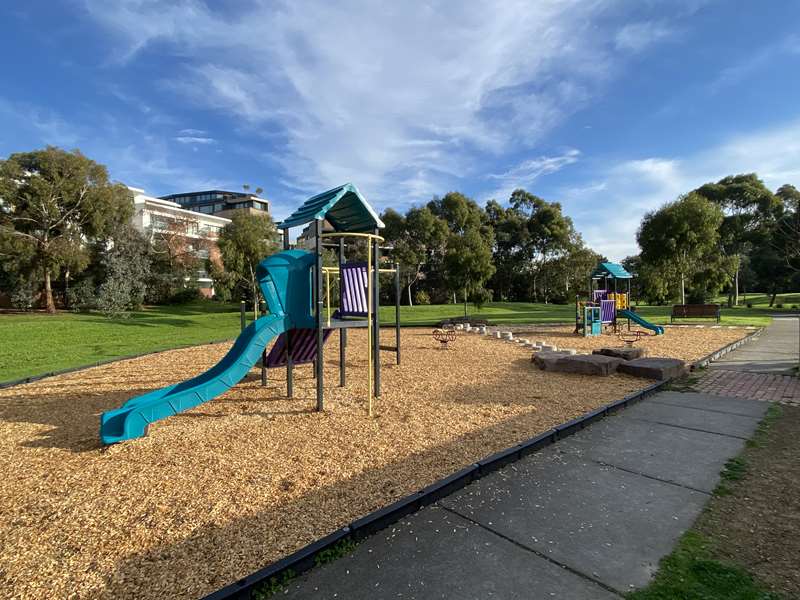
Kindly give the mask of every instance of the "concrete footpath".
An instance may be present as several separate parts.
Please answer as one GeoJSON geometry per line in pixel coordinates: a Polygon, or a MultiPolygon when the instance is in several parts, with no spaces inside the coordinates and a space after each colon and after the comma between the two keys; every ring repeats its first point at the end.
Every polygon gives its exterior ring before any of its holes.
{"type": "Polygon", "coordinates": [[[717,484],[725,462],[739,453],[766,411],[766,401],[800,404],[800,380],[787,374],[798,361],[798,318],[780,316],[756,339],[722,358],[695,384],[698,393],[661,392],[566,439],[478,481],[407,518],[361,543],[351,555],[316,569],[291,582],[283,598],[370,600],[392,599],[527,600],[542,598],[596,599],[617,598],[650,582],[660,559],[671,551],[679,536],[691,526],[717,484]]]}
{"type": "Polygon", "coordinates": [[[765,412],[766,403],[699,393],[663,392],[478,481],[362,542],[351,555],[311,571],[291,582],[283,598],[370,600],[387,599],[521,599],[550,598],[591,599],[618,598],[624,593],[647,584],[663,556],[669,553],[680,535],[692,525],[718,481],[725,462],[740,452],[765,412]]]}
{"type": "Polygon", "coordinates": [[[740,347],[709,366],[712,369],[739,371],[754,373],[784,374],[790,372],[792,368],[798,365],[798,353],[800,353],[800,320],[797,315],[774,314],[772,324],[768,327],[754,340],[740,347]]]}

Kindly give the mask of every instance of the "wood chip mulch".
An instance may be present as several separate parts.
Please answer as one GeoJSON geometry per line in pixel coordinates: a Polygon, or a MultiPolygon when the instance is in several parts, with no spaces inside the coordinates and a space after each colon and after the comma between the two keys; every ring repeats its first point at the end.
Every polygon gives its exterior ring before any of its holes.
{"type": "MultiPolygon", "coordinates": [[[[376,419],[366,417],[366,337],[363,331],[352,332],[348,349],[348,386],[338,388],[338,333],[331,336],[326,357],[326,412],[313,412],[315,383],[309,365],[295,368],[295,400],[286,400],[284,369],[270,371],[269,385],[263,389],[257,369],[222,397],[152,426],[147,437],[103,449],[98,442],[99,415],[137,394],[191,377],[215,364],[229,344],[195,347],[120,362],[2,390],[0,398],[0,590],[14,598],[194,598],[208,593],[284,556],[359,517],[482,458],[651,383],[623,375],[600,378],[539,371],[530,362],[530,353],[517,345],[463,333],[448,351],[439,349],[428,329],[407,329],[402,332],[403,366],[395,366],[393,353],[383,352],[383,395],[376,402],[376,419]]],[[[643,341],[650,353],[692,360],[745,335],[745,330],[685,330],[643,341]]],[[[573,348],[621,344],[610,336],[588,339],[551,329],[539,337],[573,348]]],[[[382,344],[393,344],[393,331],[384,330],[382,344]]]]}

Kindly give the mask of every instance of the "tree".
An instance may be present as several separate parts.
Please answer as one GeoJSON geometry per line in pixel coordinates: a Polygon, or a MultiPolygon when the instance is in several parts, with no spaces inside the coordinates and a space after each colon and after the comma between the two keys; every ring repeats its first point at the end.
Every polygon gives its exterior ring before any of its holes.
{"type": "Polygon", "coordinates": [[[186,215],[182,216],[173,215],[155,220],[151,229],[152,251],[151,277],[148,292],[148,301],[157,303],[167,301],[186,288],[187,281],[192,281],[202,269],[207,258],[215,252],[216,247],[209,233],[201,228],[199,219],[186,215]]]}
{"type": "MultiPolygon", "coordinates": [[[[0,232],[24,241],[34,258],[29,268],[38,272],[43,281],[45,305],[48,312],[56,312],[52,289],[52,279],[62,267],[78,255],[85,240],[100,236],[117,225],[130,219],[133,209],[130,192],[124,185],[110,183],[106,168],[82,155],[78,150],[67,152],[53,146],[43,150],[14,154],[0,163],[0,232]]],[[[82,264],[73,260],[71,265],[82,264]]]]}
{"type": "Polygon", "coordinates": [[[724,261],[725,265],[732,281],[729,304],[738,304],[740,257],[752,247],[754,237],[759,229],[770,228],[780,203],[776,197],[754,173],[727,176],[716,183],[707,183],[693,191],[723,208],[724,216],[720,229],[720,252],[731,260],[724,261]]]}
{"type": "Polygon", "coordinates": [[[392,209],[386,210],[381,217],[386,226],[382,234],[385,239],[393,245],[392,255],[400,266],[409,306],[413,305],[412,296],[412,288],[419,281],[425,278],[425,268],[430,266],[433,260],[443,255],[448,233],[447,223],[442,219],[434,215],[428,207],[410,209],[405,217],[392,209]]]}
{"type": "Polygon", "coordinates": [[[221,230],[218,243],[224,271],[213,270],[212,275],[219,284],[229,288],[238,287],[252,300],[254,307],[254,315],[258,316],[259,289],[256,274],[256,268],[260,261],[278,250],[278,238],[275,226],[269,215],[252,215],[245,212],[235,212],[230,223],[221,230]]]}
{"type": "Polygon", "coordinates": [[[482,289],[487,280],[491,277],[495,270],[492,260],[492,248],[494,244],[494,233],[486,214],[475,201],[457,192],[451,192],[440,198],[434,198],[426,207],[435,216],[440,218],[447,224],[449,231],[443,259],[443,280],[453,290],[463,290],[466,315],[468,297],[482,289]]]}
{"type": "Polygon", "coordinates": [[[775,220],[774,235],[769,237],[772,241],[772,246],[788,268],[795,272],[800,271],[800,192],[794,186],[787,184],[780,187],[776,193],[782,204],[779,217],[775,220]]]}
{"type": "Polygon", "coordinates": [[[125,316],[128,311],[140,308],[144,301],[151,268],[151,248],[149,240],[141,233],[131,226],[126,224],[118,228],[110,238],[107,244],[107,249],[102,258],[102,262],[105,272],[105,277],[99,288],[97,302],[98,306],[107,317],[125,316]]]}
{"type": "Polygon", "coordinates": [[[721,208],[698,193],[690,193],[674,202],[668,203],[658,210],[646,214],[637,233],[637,241],[642,251],[641,255],[642,263],[660,270],[668,278],[674,274],[679,282],[681,304],[686,304],[686,282],[703,269],[703,259],[717,251],[719,239],[719,229],[723,220],[723,214],[721,208]]]}

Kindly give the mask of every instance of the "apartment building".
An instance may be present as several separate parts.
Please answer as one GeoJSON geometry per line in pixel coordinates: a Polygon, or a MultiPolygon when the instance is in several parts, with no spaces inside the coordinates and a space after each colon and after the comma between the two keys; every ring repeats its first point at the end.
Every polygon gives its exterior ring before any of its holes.
{"type": "MultiPolygon", "coordinates": [[[[133,226],[153,238],[158,235],[167,235],[180,236],[188,240],[188,249],[201,259],[207,259],[217,250],[216,243],[220,230],[229,223],[230,219],[217,215],[198,212],[184,208],[178,203],[173,201],[146,195],[143,189],[129,187],[133,195],[134,213],[132,220],[133,226]]],[[[197,271],[195,279],[202,293],[208,297],[214,296],[213,282],[206,271],[202,268],[197,271]]]]}
{"type": "Polygon", "coordinates": [[[200,213],[228,218],[237,211],[245,211],[251,214],[260,215],[269,214],[270,206],[269,201],[254,194],[219,190],[210,190],[208,191],[188,192],[164,196],[160,199],[177,203],[182,208],[200,213]]]}

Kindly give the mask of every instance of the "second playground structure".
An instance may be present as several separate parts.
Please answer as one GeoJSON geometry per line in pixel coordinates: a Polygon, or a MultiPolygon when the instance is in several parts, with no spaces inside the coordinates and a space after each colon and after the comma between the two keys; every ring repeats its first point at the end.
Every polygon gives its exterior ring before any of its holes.
{"type": "Polygon", "coordinates": [[[628,319],[628,329],[631,321],[642,327],[653,331],[656,336],[664,334],[664,328],[646,320],[632,310],[630,305],[631,289],[630,285],[633,275],[622,266],[616,263],[602,262],[592,271],[589,282],[589,301],[581,302],[580,297],[576,296],[576,317],[575,333],[581,333],[585,336],[601,335],[604,325],[613,328],[614,332],[618,332],[618,318],[628,319]],[[618,285],[618,281],[624,281],[627,287],[625,292],[621,291],[618,285]]]}
{"type": "Polygon", "coordinates": [[[316,410],[324,410],[324,345],[333,329],[340,330],[340,385],[345,386],[345,357],[348,327],[365,327],[368,331],[368,414],[373,414],[373,398],[380,395],[380,353],[382,349],[396,352],[396,362],[400,363],[399,296],[399,276],[397,268],[380,270],[380,229],[385,226],[354,185],[346,184],[310,198],[278,227],[283,231],[283,251],[266,258],[258,265],[256,276],[269,312],[244,329],[223,359],[209,370],[191,379],[132,398],[121,407],[104,413],[101,418],[100,437],[105,445],[143,436],[151,423],[194,407],[218,396],[235,385],[261,360],[262,383],[266,383],[267,368],[286,366],[287,372],[287,396],[293,396],[292,368],[296,364],[314,362],[316,382],[316,410]],[[381,272],[394,273],[396,306],[395,315],[396,346],[381,348],[379,334],[379,276],[381,272]],[[289,248],[289,229],[310,223],[314,226],[315,252],[289,248]],[[367,261],[345,263],[345,242],[349,239],[366,241],[367,261]],[[326,237],[338,239],[339,267],[323,267],[323,241],[326,237]],[[330,299],[331,275],[340,277],[339,307],[333,314],[330,299]],[[333,230],[323,234],[323,222],[329,223],[333,230]],[[276,336],[278,338],[268,354],[265,349],[276,336]]]}

